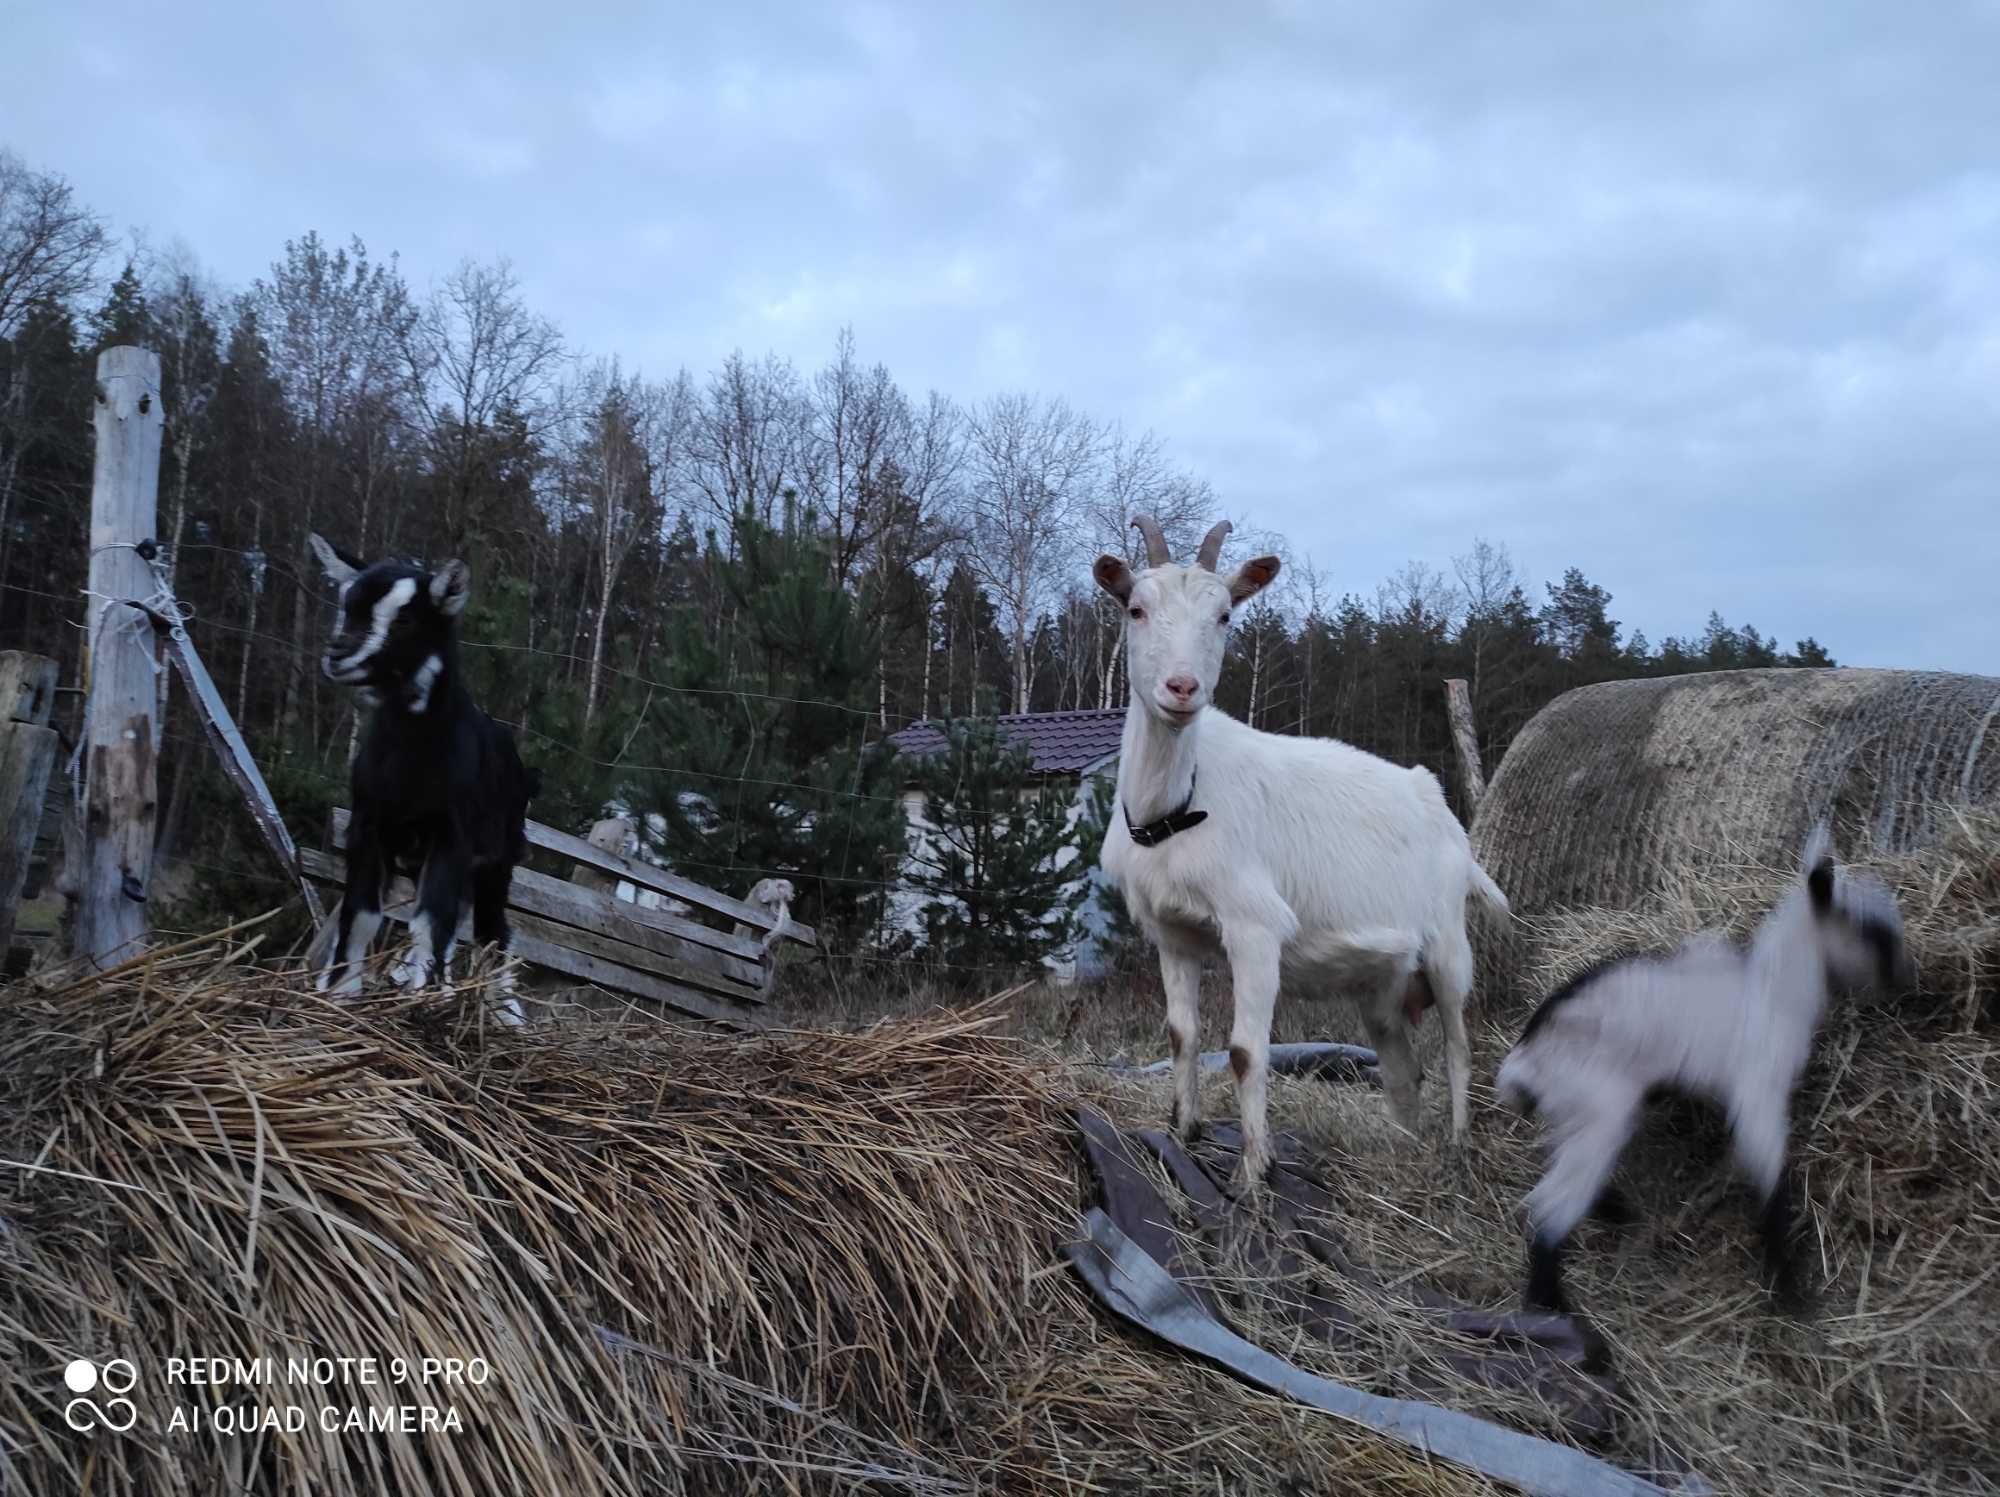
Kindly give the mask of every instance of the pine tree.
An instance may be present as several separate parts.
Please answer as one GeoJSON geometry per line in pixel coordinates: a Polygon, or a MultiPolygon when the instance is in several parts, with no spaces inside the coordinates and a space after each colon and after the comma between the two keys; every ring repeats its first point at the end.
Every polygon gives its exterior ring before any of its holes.
{"type": "Polygon", "coordinates": [[[658,819],[647,835],[671,867],[712,887],[739,894],[762,876],[785,876],[797,887],[796,915],[847,942],[864,939],[877,922],[906,848],[893,753],[872,733],[870,696],[876,681],[871,629],[850,595],[834,584],[810,510],[773,529],[747,510],[737,516],[733,556],[709,533],[705,566],[715,594],[704,606],[683,605],[665,627],[666,693],[639,730],[648,770],[635,790],[658,819]]]}
{"type": "Polygon", "coordinates": [[[974,980],[977,969],[1033,967],[1070,944],[1076,934],[1076,912],[1084,897],[1082,859],[1061,860],[1063,852],[1078,848],[1069,798],[1060,782],[1034,778],[1031,754],[1005,739],[987,694],[982,715],[950,724],[944,750],[919,762],[915,774],[924,794],[925,848],[913,857],[912,886],[926,897],[927,950],[931,956],[974,980]]]}
{"type": "Polygon", "coordinates": [[[92,332],[98,349],[122,345],[150,345],[152,328],[143,286],[134,263],[128,260],[121,274],[113,284],[104,304],[92,318],[92,332]]]}
{"type": "MultiPolygon", "coordinates": [[[[1088,920],[1096,929],[1099,959],[1111,970],[1128,974],[1142,970],[1146,961],[1146,944],[1142,930],[1131,915],[1121,891],[1107,880],[1099,879],[1090,890],[1078,923],[1088,920]]],[[[1083,867],[1101,868],[1103,840],[1113,817],[1119,814],[1116,771],[1099,774],[1088,786],[1077,828],[1078,861],[1083,867]]]]}

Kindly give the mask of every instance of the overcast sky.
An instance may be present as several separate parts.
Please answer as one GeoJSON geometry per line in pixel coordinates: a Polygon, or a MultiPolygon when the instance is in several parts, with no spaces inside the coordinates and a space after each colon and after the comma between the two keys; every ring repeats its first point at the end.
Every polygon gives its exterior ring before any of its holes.
{"type": "Polygon", "coordinates": [[[0,27],[0,143],[69,178],[118,227],[186,241],[225,284],[246,286],[296,234],[359,235],[422,287],[464,255],[509,255],[534,299],[580,346],[659,372],[709,370],[734,346],[818,365],[843,323],[913,391],[1060,393],[1089,413],[1156,430],[1226,501],[1313,557],[1334,589],[1364,593],[1412,556],[1442,567],[1478,533],[1508,544],[1535,590],[1573,564],[1608,589],[1629,632],[1698,633],[1711,606],[1789,641],[1810,630],[1848,664],[2000,670],[2000,4],[1318,4],[961,6],[357,3],[136,6],[13,0],[0,27]]]}

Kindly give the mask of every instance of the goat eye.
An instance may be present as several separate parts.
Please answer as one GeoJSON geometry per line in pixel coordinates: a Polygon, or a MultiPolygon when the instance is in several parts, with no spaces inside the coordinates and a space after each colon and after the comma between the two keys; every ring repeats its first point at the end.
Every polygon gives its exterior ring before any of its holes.
{"type": "Polygon", "coordinates": [[[1230,617],[1229,613],[1225,612],[1218,616],[1218,624],[1223,627],[1227,627],[1230,621],[1230,617]]]}
{"type": "Polygon", "coordinates": [[[1132,606],[1129,610],[1130,617],[1135,620],[1143,620],[1145,616],[1143,608],[1138,606],[1132,606]]]}

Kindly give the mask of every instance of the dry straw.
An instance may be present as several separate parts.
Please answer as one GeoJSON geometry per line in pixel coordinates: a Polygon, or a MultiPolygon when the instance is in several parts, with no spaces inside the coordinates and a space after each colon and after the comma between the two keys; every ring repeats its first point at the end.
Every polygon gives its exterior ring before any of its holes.
{"type": "MultiPolygon", "coordinates": [[[[1537,714],[1510,747],[1479,808],[1471,836],[1482,862],[1506,891],[1516,913],[1531,920],[1568,908],[1634,909],[1688,884],[1732,879],[1739,868],[1773,866],[1795,856],[1811,823],[1827,817],[1842,851],[1852,856],[1903,854],[1934,846],[1951,829],[1954,812],[2000,802],[2000,678],[1927,672],[1842,669],[1739,671],[1598,684],[1571,691],[1537,714]]],[[[1488,923],[1482,987],[1522,998],[1545,977],[1510,933],[1488,923]]]]}
{"type": "Polygon", "coordinates": [[[857,1032],[726,1036],[688,1027],[587,1018],[522,1031],[491,1025],[475,998],[338,1008],[255,961],[255,941],[242,928],[81,982],[0,994],[0,1255],[0,1423],[6,1491],[118,1493],[606,1493],[752,1491],[1360,1491],[1444,1494],[1484,1489],[1333,1420],[1291,1409],[1106,1326],[1056,1263],[1079,1199],[1070,1120],[1053,1075],[981,1011],[885,1023],[857,1032]],[[482,1387],[167,1387],[167,1358],[484,1358],[492,1375],[482,1387]],[[131,1437],[77,1436],[62,1426],[64,1363],[119,1355],[139,1365],[141,1428],[131,1437]],[[159,1434],[172,1409],[260,1403],[307,1407],[306,1430],[235,1439],[159,1434]],[[409,1403],[456,1411],[461,1430],[411,1439],[320,1431],[318,1408],[409,1403]]]}

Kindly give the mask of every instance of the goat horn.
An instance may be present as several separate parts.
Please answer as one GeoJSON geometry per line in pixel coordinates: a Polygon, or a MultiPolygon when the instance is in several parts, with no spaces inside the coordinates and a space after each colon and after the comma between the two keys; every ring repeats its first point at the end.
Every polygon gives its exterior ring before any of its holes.
{"type": "Polygon", "coordinates": [[[1225,519],[1213,526],[1202,542],[1197,555],[1197,565],[1212,572],[1216,569],[1223,540],[1233,528],[1230,522],[1225,519]]]}
{"type": "Polygon", "coordinates": [[[1131,524],[1140,530],[1146,543],[1148,567],[1157,567],[1171,564],[1171,554],[1158,523],[1151,515],[1142,514],[1133,516],[1131,524]]]}

